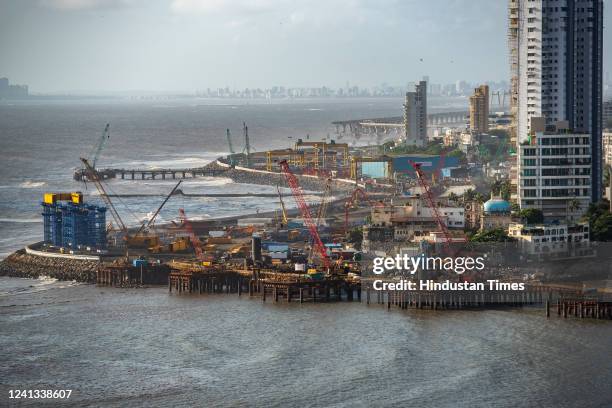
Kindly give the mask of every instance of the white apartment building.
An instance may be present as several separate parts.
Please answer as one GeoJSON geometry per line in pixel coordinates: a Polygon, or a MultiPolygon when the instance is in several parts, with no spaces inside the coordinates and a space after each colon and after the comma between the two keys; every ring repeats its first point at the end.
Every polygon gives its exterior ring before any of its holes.
{"type": "Polygon", "coordinates": [[[555,132],[544,132],[540,131],[535,134],[528,143],[524,143],[519,146],[518,156],[520,170],[518,192],[520,208],[534,208],[541,209],[546,219],[564,221],[568,219],[572,221],[577,221],[587,208],[591,200],[591,140],[590,135],[559,131],[555,132]]]}
{"type": "Polygon", "coordinates": [[[589,246],[589,228],[588,224],[578,224],[573,226],[569,226],[564,224],[526,225],[519,223],[511,223],[508,229],[508,235],[513,238],[519,241],[522,252],[530,255],[551,254],[561,254],[565,253],[576,256],[583,256],[590,253],[589,246]]]}

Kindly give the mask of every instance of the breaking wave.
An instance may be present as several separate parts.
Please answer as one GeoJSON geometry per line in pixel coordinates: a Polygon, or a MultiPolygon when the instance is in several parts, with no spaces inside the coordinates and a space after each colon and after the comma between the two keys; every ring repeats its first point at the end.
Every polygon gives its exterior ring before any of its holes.
{"type": "Polygon", "coordinates": [[[19,187],[24,188],[38,188],[46,185],[46,182],[40,181],[34,181],[29,180],[22,182],[19,186],[19,187]]]}
{"type": "Polygon", "coordinates": [[[0,218],[0,223],[4,222],[5,223],[41,223],[43,220],[38,218],[34,219],[29,219],[9,218],[0,218]]]}

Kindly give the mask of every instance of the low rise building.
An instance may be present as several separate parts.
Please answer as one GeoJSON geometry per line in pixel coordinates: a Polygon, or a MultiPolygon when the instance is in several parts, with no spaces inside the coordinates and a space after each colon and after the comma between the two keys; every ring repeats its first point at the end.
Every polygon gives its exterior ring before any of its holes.
{"type": "Polygon", "coordinates": [[[386,243],[394,241],[394,228],[389,225],[364,225],[362,230],[363,234],[362,243],[362,249],[365,253],[379,249],[380,243],[386,243]]]}
{"type": "MultiPolygon", "coordinates": [[[[373,207],[371,214],[371,221],[373,225],[379,225],[384,226],[389,225],[393,225],[393,223],[404,222],[408,219],[435,219],[435,214],[432,208],[424,205],[422,197],[408,197],[402,200],[405,202],[397,204],[397,201],[388,205],[373,207]]],[[[448,228],[458,228],[463,229],[465,226],[465,211],[463,207],[454,207],[438,203],[437,212],[445,223],[448,228]]]]}
{"type": "Polygon", "coordinates": [[[465,206],[465,229],[471,230],[480,229],[483,206],[481,202],[474,200],[466,203],[465,206]]]}
{"type": "Polygon", "coordinates": [[[483,204],[483,209],[481,213],[480,226],[481,231],[497,229],[500,228],[506,230],[512,221],[511,211],[511,207],[510,203],[502,199],[501,197],[492,195],[491,199],[483,204]]]}
{"type": "Polygon", "coordinates": [[[530,225],[519,223],[511,223],[508,228],[508,235],[518,241],[522,251],[528,255],[549,255],[572,256],[584,256],[590,254],[589,233],[589,227],[587,223],[582,223],[569,226],[562,224],[550,224],[530,225]]]}
{"type": "MultiPolygon", "coordinates": [[[[429,237],[431,233],[439,231],[440,227],[432,209],[424,205],[420,197],[408,197],[394,203],[373,207],[371,211],[371,224],[363,226],[363,237],[362,246],[364,251],[368,252],[382,247],[384,243],[417,241],[423,237],[429,237]]],[[[450,228],[463,230],[465,223],[465,210],[461,207],[454,207],[441,205],[437,209],[442,221],[450,228]]]]}
{"type": "Polygon", "coordinates": [[[603,152],[603,158],[604,164],[608,166],[612,166],[612,131],[610,132],[604,132],[602,136],[603,152]]]}

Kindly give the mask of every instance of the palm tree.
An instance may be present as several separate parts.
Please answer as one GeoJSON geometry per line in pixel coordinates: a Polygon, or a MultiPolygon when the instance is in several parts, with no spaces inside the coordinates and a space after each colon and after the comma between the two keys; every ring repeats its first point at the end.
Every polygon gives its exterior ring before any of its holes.
{"type": "Polygon", "coordinates": [[[475,192],[473,189],[469,189],[465,191],[463,195],[464,202],[466,202],[473,201],[475,197],[475,192]]]}
{"type": "Polygon", "coordinates": [[[570,214],[570,219],[573,223],[574,219],[575,212],[579,210],[581,206],[580,205],[580,201],[575,198],[571,198],[567,203],[567,213],[570,214]]]}

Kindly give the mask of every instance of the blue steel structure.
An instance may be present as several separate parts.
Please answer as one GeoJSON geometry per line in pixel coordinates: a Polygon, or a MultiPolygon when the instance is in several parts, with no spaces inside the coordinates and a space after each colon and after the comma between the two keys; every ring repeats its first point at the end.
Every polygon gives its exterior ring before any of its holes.
{"type": "Polygon", "coordinates": [[[436,155],[420,155],[417,154],[413,155],[407,155],[397,156],[393,158],[393,172],[402,173],[412,177],[416,177],[416,174],[411,162],[419,164],[423,173],[428,174],[436,173],[437,175],[443,168],[454,168],[460,166],[459,159],[458,157],[452,157],[436,155]]]}
{"type": "Polygon", "coordinates": [[[43,209],[44,241],[49,244],[59,247],[68,247],[72,248],[87,247],[102,249],[106,249],[106,208],[93,205],[83,204],[77,204],[70,202],[62,202],[48,203],[42,202],[43,209]]]}

